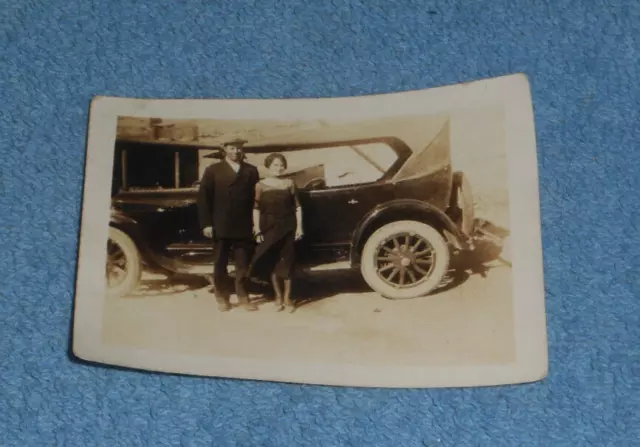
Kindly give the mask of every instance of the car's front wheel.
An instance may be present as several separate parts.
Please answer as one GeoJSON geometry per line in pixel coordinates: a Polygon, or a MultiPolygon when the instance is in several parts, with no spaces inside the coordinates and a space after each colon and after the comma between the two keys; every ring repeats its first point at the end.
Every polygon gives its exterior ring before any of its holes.
{"type": "Polygon", "coordinates": [[[361,271],[364,278],[370,287],[385,297],[392,299],[400,299],[413,298],[427,295],[437,287],[446,275],[449,265],[450,255],[449,248],[446,241],[439,231],[429,225],[415,221],[396,221],[383,226],[371,235],[364,246],[361,261],[361,271]]]}
{"type": "Polygon", "coordinates": [[[107,244],[107,258],[106,269],[107,295],[111,297],[118,297],[128,294],[134,290],[140,282],[142,266],[140,254],[133,240],[126,234],[120,230],[110,227],[109,230],[109,238],[107,244]]]}

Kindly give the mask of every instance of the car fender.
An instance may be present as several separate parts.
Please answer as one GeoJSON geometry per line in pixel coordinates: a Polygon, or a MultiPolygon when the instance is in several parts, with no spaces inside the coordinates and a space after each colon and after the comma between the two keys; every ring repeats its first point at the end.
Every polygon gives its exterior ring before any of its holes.
{"type": "Polygon", "coordinates": [[[353,266],[359,265],[362,250],[369,236],[383,225],[399,220],[414,220],[430,224],[440,231],[450,243],[460,250],[466,247],[468,239],[445,212],[426,202],[414,199],[397,199],[378,206],[371,211],[362,219],[352,237],[350,259],[353,266]]]}
{"type": "Polygon", "coordinates": [[[139,250],[141,250],[141,246],[145,246],[138,222],[124,213],[120,210],[112,207],[110,211],[110,225],[126,233],[134,242],[139,250]]]}
{"type": "Polygon", "coordinates": [[[128,216],[117,208],[111,206],[110,213],[110,224],[117,226],[136,226],[137,222],[132,218],[128,216]]]}
{"type": "Polygon", "coordinates": [[[122,231],[131,238],[139,251],[143,262],[149,267],[153,269],[163,271],[167,270],[152,252],[144,237],[139,224],[136,220],[127,215],[120,210],[112,207],[110,213],[110,220],[109,225],[122,231]]]}

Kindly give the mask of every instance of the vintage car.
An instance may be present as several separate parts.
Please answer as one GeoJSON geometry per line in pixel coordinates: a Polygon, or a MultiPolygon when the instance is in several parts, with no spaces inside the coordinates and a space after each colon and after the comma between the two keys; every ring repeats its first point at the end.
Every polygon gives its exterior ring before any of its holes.
{"type": "MultiPolygon", "coordinates": [[[[304,238],[298,243],[298,257],[301,268],[342,268],[359,269],[366,283],[381,295],[393,299],[426,296],[440,284],[448,270],[452,254],[474,249],[474,205],[470,186],[464,174],[452,171],[449,119],[445,116],[426,119],[406,117],[358,123],[328,124],[315,128],[247,142],[245,152],[247,161],[263,169],[263,159],[271,152],[281,152],[287,157],[289,166],[287,174],[298,186],[303,212],[304,238]]],[[[212,241],[203,236],[198,224],[196,198],[199,180],[206,165],[221,157],[219,147],[158,141],[146,142],[119,139],[116,143],[111,218],[107,251],[107,280],[110,296],[126,295],[138,286],[143,269],[168,274],[210,274],[212,270],[212,241]]]]}

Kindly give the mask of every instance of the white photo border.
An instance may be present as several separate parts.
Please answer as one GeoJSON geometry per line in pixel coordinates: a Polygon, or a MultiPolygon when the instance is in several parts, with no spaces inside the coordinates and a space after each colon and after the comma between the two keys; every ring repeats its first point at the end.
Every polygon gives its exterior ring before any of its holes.
{"type": "Polygon", "coordinates": [[[219,100],[191,99],[186,100],[97,97],[92,101],[87,149],[73,329],[73,354],[82,360],[136,369],[180,374],[336,386],[411,388],[486,386],[534,382],[548,375],[548,361],[537,152],[533,108],[529,82],[523,73],[494,78],[416,91],[354,97],[303,99],[241,99],[219,100]],[[177,119],[274,120],[310,120],[330,116],[335,119],[356,120],[390,117],[389,111],[397,111],[397,115],[430,114],[446,113],[455,110],[497,105],[504,107],[510,207],[514,319],[516,356],[514,362],[506,365],[405,367],[396,365],[378,366],[338,363],[286,362],[171,353],[103,344],[102,336],[103,312],[106,287],[104,270],[108,232],[113,161],[118,116],[177,119]]]}

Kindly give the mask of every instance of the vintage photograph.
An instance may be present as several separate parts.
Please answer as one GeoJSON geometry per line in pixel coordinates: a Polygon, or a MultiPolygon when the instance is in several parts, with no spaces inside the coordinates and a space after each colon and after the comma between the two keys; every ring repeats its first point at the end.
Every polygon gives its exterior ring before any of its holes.
{"type": "Polygon", "coordinates": [[[92,104],[74,331],[74,352],[82,359],[143,369],[189,374],[334,385],[369,386],[469,386],[532,381],[546,376],[546,342],[535,141],[528,84],[522,75],[424,91],[355,98],[294,100],[160,101],[99,98],[92,104]]]}

